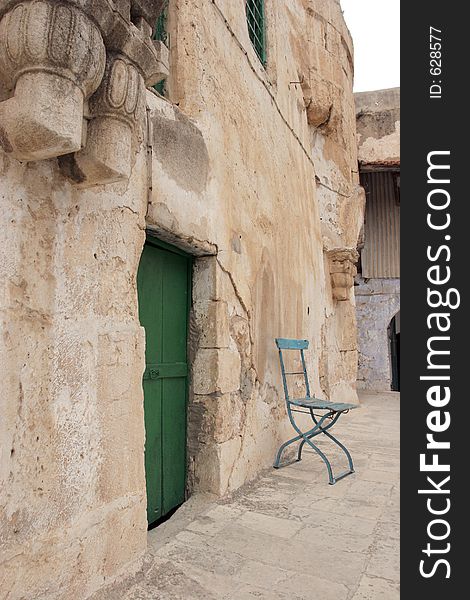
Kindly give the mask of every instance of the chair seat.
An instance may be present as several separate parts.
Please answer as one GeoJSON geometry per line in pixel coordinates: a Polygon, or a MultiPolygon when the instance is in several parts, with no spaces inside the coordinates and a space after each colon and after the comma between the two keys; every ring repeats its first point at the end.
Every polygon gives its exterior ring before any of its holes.
{"type": "Polygon", "coordinates": [[[297,406],[315,409],[322,409],[331,411],[336,412],[341,412],[357,408],[357,405],[353,404],[345,403],[336,403],[318,399],[314,398],[297,398],[293,399],[289,399],[289,402],[297,406]]]}

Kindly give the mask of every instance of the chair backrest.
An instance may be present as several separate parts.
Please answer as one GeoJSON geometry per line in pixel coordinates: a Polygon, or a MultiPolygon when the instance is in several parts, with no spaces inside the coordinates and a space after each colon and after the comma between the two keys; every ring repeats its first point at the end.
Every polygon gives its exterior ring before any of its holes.
{"type": "Polygon", "coordinates": [[[294,339],[277,338],[274,340],[279,351],[279,356],[284,390],[286,402],[290,399],[289,394],[287,380],[287,376],[292,375],[302,375],[303,373],[305,383],[306,393],[306,397],[310,399],[310,390],[306,366],[304,352],[309,346],[308,340],[294,339]],[[286,372],[283,356],[283,351],[299,351],[302,365],[302,371],[286,372]]]}

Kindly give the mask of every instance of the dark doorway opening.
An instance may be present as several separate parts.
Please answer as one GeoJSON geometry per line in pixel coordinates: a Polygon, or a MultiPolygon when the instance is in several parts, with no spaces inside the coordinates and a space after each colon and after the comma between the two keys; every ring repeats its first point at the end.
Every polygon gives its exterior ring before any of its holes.
{"type": "Polygon", "coordinates": [[[388,328],[388,333],[390,353],[391,371],[391,391],[400,391],[400,312],[398,312],[392,319],[388,328]]]}
{"type": "Polygon", "coordinates": [[[179,504],[164,515],[152,523],[148,525],[148,531],[150,531],[158,527],[166,522],[181,508],[182,504],[179,504]]]}

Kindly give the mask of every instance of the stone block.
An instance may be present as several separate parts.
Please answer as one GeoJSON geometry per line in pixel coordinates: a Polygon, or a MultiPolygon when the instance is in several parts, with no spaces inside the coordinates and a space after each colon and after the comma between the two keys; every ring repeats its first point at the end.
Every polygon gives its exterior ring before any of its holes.
{"type": "Polygon", "coordinates": [[[78,186],[82,188],[124,181],[129,178],[131,167],[131,146],[132,136],[130,128],[125,124],[116,119],[104,117],[92,120],[87,129],[87,143],[85,148],[76,154],[70,154],[60,160],[61,172],[78,186]]]}
{"type": "Polygon", "coordinates": [[[293,589],[304,598],[310,598],[314,589],[315,597],[324,600],[346,600],[348,597],[348,589],[346,585],[333,581],[334,576],[331,575],[329,568],[325,571],[321,570],[314,571],[315,575],[304,573],[293,573],[286,579],[280,582],[276,589],[283,591],[290,596],[293,589]]]}
{"type": "Polygon", "coordinates": [[[131,13],[134,18],[139,16],[145,19],[148,23],[153,25],[157,20],[162,10],[165,5],[165,0],[131,0],[131,13]]]}
{"type": "Polygon", "coordinates": [[[236,391],[240,388],[241,362],[240,356],[238,352],[229,348],[217,349],[206,349],[202,348],[197,352],[193,367],[193,389],[195,394],[205,395],[215,393],[220,393],[224,394],[236,391]]]}
{"type": "Polygon", "coordinates": [[[201,446],[195,457],[194,466],[194,489],[216,494],[222,496],[239,485],[231,485],[231,480],[234,473],[242,444],[242,438],[238,436],[234,438],[218,444],[213,443],[201,446]]]}
{"type": "Polygon", "coordinates": [[[302,89],[304,96],[304,100],[307,113],[308,124],[314,127],[319,127],[328,121],[332,107],[332,100],[330,90],[328,84],[313,73],[307,79],[302,82],[302,89]]]}
{"type": "Polygon", "coordinates": [[[170,62],[169,48],[162,42],[158,40],[154,40],[153,43],[155,51],[157,65],[154,71],[153,78],[159,81],[169,76],[170,62]]]}
{"type": "Polygon", "coordinates": [[[336,248],[328,252],[328,256],[330,264],[330,271],[333,296],[337,301],[342,301],[349,300],[353,291],[354,277],[357,272],[355,265],[358,259],[358,254],[356,250],[351,248],[336,248]]]}
{"type": "Polygon", "coordinates": [[[107,529],[113,532],[112,536],[105,535],[104,538],[108,540],[105,559],[103,563],[103,574],[105,578],[113,576],[125,567],[128,572],[132,573],[132,565],[137,566],[137,561],[143,554],[146,548],[147,542],[147,525],[145,513],[145,501],[143,496],[140,501],[135,501],[117,511],[113,514],[110,514],[107,520],[107,529]]]}
{"type": "Polygon", "coordinates": [[[206,493],[220,494],[220,460],[217,445],[215,444],[201,446],[194,459],[194,491],[200,490],[206,493]]]}
{"type": "Polygon", "coordinates": [[[193,275],[193,299],[194,303],[205,302],[212,300],[216,301],[222,299],[223,282],[223,274],[215,256],[200,257],[195,263],[193,275]]]}
{"type": "Polygon", "coordinates": [[[276,517],[250,511],[243,514],[238,520],[241,525],[250,529],[256,531],[284,539],[289,539],[294,537],[300,530],[303,526],[301,522],[276,517]]]}
{"type": "Polygon", "coordinates": [[[242,437],[237,437],[217,445],[217,450],[219,458],[220,471],[219,486],[218,494],[222,496],[233,489],[236,489],[241,483],[239,482],[235,484],[232,483],[232,478],[236,470],[239,466],[238,461],[242,444],[242,437]]]}
{"type": "Polygon", "coordinates": [[[202,395],[212,394],[218,391],[218,356],[219,350],[215,349],[199,349],[195,358],[192,369],[192,380],[194,393],[202,395]]]}
{"type": "Polygon", "coordinates": [[[214,301],[210,300],[207,302],[194,302],[194,312],[197,325],[200,332],[199,347],[204,348],[228,348],[230,340],[230,333],[229,324],[227,303],[223,301],[214,301]]]}
{"type": "Polygon", "coordinates": [[[399,600],[400,596],[400,591],[399,582],[397,581],[393,583],[387,580],[378,578],[374,576],[365,575],[361,578],[359,586],[351,600],[399,600]]]}
{"type": "Polygon", "coordinates": [[[245,415],[245,409],[243,401],[240,397],[239,393],[233,393],[220,396],[194,396],[194,399],[189,408],[190,412],[189,427],[198,440],[208,444],[212,441],[219,443],[226,441],[240,434],[244,423],[245,415]]]}
{"type": "Polygon", "coordinates": [[[46,159],[72,152],[80,149],[82,141],[83,111],[83,98],[81,90],[68,80],[63,80],[48,73],[35,73],[22,76],[16,87],[15,96],[0,104],[0,144],[5,152],[9,153],[18,160],[27,161],[46,159]],[[58,93],[64,97],[57,103],[58,93]]]}
{"type": "Polygon", "coordinates": [[[335,318],[334,322],[335,336],[339,350],[344,351],[350,350],[352,351],[357,350],[357,338],[356,317],[355,306],[349,302],[338,302],[335,308],[335,318]]]}

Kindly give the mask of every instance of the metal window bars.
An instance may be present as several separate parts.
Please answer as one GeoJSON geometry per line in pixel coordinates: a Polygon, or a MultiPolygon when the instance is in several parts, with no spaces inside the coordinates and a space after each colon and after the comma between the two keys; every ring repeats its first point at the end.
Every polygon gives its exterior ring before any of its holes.
{"type": "Polygon", "coordinates": [[[246,13],[249,36],[253,46],[262,64],[266,65],[266,45],[265,22],[265,17],[264,0],[246,0],[246,13]]]}
{"type": "MultiPolygon", "coordinates": [[[[166,1],[159,16],[156,23],[153,38],[155,40],[160,41],[167,46],[169,45],[167,26],[168,14],[168,10],[169,0],[166,1]]],[[[166,80],[164,79],[159,82],[153,86],[155,90],[163,96],[165,95],[165,88],[166,80]]]]}

